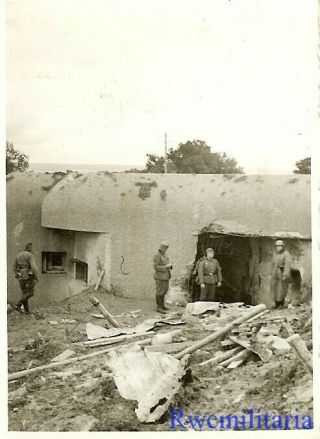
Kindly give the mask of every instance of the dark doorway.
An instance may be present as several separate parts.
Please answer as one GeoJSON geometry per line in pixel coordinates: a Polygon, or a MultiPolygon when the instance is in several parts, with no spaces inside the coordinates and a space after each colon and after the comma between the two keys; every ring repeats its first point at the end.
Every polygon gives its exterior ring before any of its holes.
{"type": "MultiPolygon", "coordinates": [[[[216,300],[229,303],[241,301],[251,305],[252,299],[250,292],[251,277],[250,274],[250,262],[252,255],[249,239],[245,237],[215,233],[204,232],[198,236],[196,261],[206,254],[206,249],[210,247],[214,249],[215,253],[215,258],[219,261],[222,271],[223,280],[222,287],[217,289],[216,300]]],[[[199,287],[193,282],[193,297],[197,297],[197,290],[199,287]]]]}

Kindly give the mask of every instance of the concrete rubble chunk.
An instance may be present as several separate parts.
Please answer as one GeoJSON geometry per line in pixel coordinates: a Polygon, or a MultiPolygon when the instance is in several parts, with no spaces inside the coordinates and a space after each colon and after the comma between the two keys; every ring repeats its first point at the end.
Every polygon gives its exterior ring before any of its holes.
{"type": "Polygon", "coordinates": [[[259,340],[264,342],[266,346],[268,346],[271,350],[279,352],[286,352],[291,350],[291,347],[287,340],[284,338],[279,337],[275,335],[269,335],[259,340]]]}
{"type": "Polygon", "coordinates": [[[307,403],[313,400],[313,387],[312,380],[311,380],[306,383],[302,385],[292,388],[287,396],[287,402],[289,403],[293,403],[293,404],[298,402],[307,403]]]}
{"type": "Polygon", "coordinates": [[[152,423],[159,419],[167,410],[173,397],[179,390],[182,385],[182,377],[185,375],[188,356],[186,356],[180,361],[167,354],[159,352],[147,352],[139,348],[128,350],[116,350],[110,353],[107,362],[112,371],[115,383],[121,396],[126,399],[139,401],[136,413],[139,421],[145,423],[152,423]]]}
{"type": "Polygon", "coordinates": [[[27,394],[27,389],[25,385],[18,389],[11,392],[9,392],[8,396],[8,400],[11,401],[12,401],[17,398],[21,398],[27,394]]]}
{"type": "Polygon", "coordinates": [[[98,422],[98,419],[91,415],[83,414],[81,414],[70,420],[70,423],[72,427],[72,431],[86,432],[91,431],[98,422]]]}
{"type": "Polygon", "coordinates": [[[220,302],[208,302],[200,301],[198,302],[188,303],[185,309],[185,311],[184,315],[187,316],[191,315],[195,316],[203,314],[208,311],[218,311],[220,307],[220,302]]]}
{"type": "Polygon", "coordinates": [[[80,369],[68,369],[70,370],[55,372],[53,372],[53,374],[55,377],[63,379],[68,378],[74,375],[80,375],[84,372],[80,369]]]}

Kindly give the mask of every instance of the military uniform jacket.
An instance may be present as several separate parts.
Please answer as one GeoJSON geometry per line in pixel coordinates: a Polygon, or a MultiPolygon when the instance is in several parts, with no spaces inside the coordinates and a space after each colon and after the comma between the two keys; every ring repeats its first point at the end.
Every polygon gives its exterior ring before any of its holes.
{"type": "Polygon", "coordinates": [[[279,254],[278,253],[274,254],[272,264],[272,277],[276,279],[283,279],[283,276],[289,277],[292,266],[292,262],[291,257],[288,251],[285,250],[285,251],[279,254]]]}
{"type": "Polygon", "coordinates": [[[199,280],[200,284],[214,284],[218,282],[222,282],[222,279],[221,268],[217,259],[210,260],[206,258],[199,263],[198,272],[199,280]]]}
{"type": "Polygon", "coordinates": [[[38,279],[38,269],[33,256],[30,252],[26,251],[22,251],[16,256],[13,269],[15,274],[19,273],[21,274],[23,279],[26,279],[33,275],[34,279],[38,279]]]}
{"type": "Polygon", "coordinates": [[[169,263],[169,259],[159,251],[158,251],[156,255],[153,258],[154,275],[154,279],[163,280],[168,280],[171,278],[171,274],[169,269],[165,267],[169,263]]]}

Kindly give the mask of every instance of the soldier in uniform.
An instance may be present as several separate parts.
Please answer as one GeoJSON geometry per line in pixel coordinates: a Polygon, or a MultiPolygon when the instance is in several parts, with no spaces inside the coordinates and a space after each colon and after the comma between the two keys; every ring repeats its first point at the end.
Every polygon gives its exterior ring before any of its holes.
{"type": "Polygon", "coordinates": [[[35,282],[38,281],[38,269],[32,254],[32,243],[25,244],[25,250],[21,252],[16,256],[13,269],[16,277],[19,281],[20,287],[22,292],[22,296],[19,302],[15,305],[15,309],[21,312],[22,310],[21,308],[23,304],[25,313],[29,314],[29,307],[28,302],[29,298],[33,296],[34,292],[35,282]]]}
{"type": "Polygon", "coordinates": [[[215,297],[216,288],[221,286],[222,280],[221,268],[217,259],[214,258],[214,251],[211,247],[206,250],[206,257],[201,260],[198,267],[198,273],[200,285],[201,286],[200,299],[202,301],[214,301],[215,297]]]}
{"type": "Polygon", "coordinates": [[[288,284],[290,280],[290,274],[292,266],[291,257],[289,253],[285,248],[283,240],[277,240],[275,244],[275,249],[276,251],[273,257],[272,265],[271,284],[271,290],[275,304],[275,307],[278,308],[284,306],[284,302],[288,291],[288,284]]]}
{"type": "Polygon", "coordinates": [[[154,276],[155,281],[156,285],[156,303],[158,312],[165,313],[168,308],[164,304],[165,295],[168,291],[169,287],[169,280],[171,277],[171,273],[172,265],[169,261],[168,257],[165,254],[169,245],[165,242],[161,244],[159,250],[153,258],[154,276]]]}

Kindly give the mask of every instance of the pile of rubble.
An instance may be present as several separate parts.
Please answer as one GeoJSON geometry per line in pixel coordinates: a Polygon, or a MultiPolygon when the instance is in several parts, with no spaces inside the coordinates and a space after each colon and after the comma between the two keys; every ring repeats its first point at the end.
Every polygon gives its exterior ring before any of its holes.
{"type": "MultiPolygon", "coordinates": [[[[174,397],[191,376],[190,357],[204,348],[212,346],[215,341],[222,347],[212,355],[207,351],[208,358],[196,365],[202,368],[208,365],[216,367],[227,372],[248,362],[270,362],[277,355],[285,355],[294,352],[308,373],[312,374],[312,358],[305,342],[296,331],[296,319],[293,313],[287,315],[280,312],[276,315],[271,315],[264,305],[248,306],[241,303],[225,304],[217,302],[197,302],[187,304],[184,313],[172,312],[158,318],[146,320],[138,324],[123,326],[116,320],[121,316],[113,316],[95,296],[90,296],[90,301],[100,312],[92,315],[102,324],[86,323],[86,338],[73,344],[91,352],[77,357],[74,350],[69,349],[52,359],[51,363],[9,374],[9,381],[17,380],[29,374],[47,369],[54,369],[100,355],[106,354],[106,366],[112,375],[120,395],[125,399],[137,401],[136,415],[139,421],[145,423],[155,422],[167,411],[174,397]],[[188,329],[197,327],[200,338],[188,337],[188,329]],[[101,351],[95,349],[105,345],[101,351]]],[[[311,319],[304,324],[304,334],[311,334],[311,319]]],[[[140,314],[139,310],[128,313],[133,322],[140,314]]]]}

